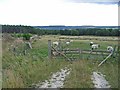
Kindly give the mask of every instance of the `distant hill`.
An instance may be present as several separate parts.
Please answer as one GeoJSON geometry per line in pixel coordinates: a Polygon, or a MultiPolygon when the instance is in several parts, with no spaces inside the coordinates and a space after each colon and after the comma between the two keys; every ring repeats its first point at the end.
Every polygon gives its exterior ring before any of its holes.
{"type": "Polygon", "coordinates": [[[91,28],[95,28],[108,29],[117,29],[119,27],[117,26],[94,26],[90,25],[76,26],[71,26],[57,25],[51,25],[49,26],[33,26],[33,27],[41,29],[54,30],[61,30],[70,29],[68,30],[73,29],[82,29],[91,28]]]}

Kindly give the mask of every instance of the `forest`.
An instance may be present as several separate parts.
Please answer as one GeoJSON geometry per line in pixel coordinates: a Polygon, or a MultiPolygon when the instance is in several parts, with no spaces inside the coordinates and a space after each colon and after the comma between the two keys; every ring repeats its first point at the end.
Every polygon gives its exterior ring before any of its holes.
{"type": "Polygon", "coordinates": [[[111,29],[113,28],[107,29],[93,28],[79,29],[72,29],[58,30],[53,30],[41,29],[30,26],[18,25],[2,25],[2,33],[28,33],[42,35],[63,35],[78,36],[86,35],[101,36],[119,36],[119,29],[111,29]]]}

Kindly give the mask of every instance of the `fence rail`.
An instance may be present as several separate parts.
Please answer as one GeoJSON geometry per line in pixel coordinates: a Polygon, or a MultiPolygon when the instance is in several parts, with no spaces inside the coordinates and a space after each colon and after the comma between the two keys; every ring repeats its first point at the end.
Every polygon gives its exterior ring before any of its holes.
{"type": "MultiPolygon", "coordinates": [[[[63,49],[62,49],[60,45],[57,47],[58,48],[52,46],[52,44],[51,40],[48,40],[48,57],[51,58],[53,57],[51,56],[56,56],[54,55],[60,56],[60,55],[64,57],[68,60],[72,60],[70,59],[72,58],[66,55],[72,54],[71,55],[77,54],[75,55],[79,55],[80,58],[83,54],[90,54],[87,56],[94,55],[102,55],[103,58],[105,54],[106,55],[109,55],[111,52],[104,50],[89,50],[91,49],[87,50],[86,50],[78,48],[74,48],[70,49],[71,48],[63,49]],[[52,54],[56,52],[58,54],[52,54]]],[[[114,46],[114,52],[112,53],[117,55],[118,51],[115,51],[116,46],[115,48],[114,46]]],[[[73,58],[74,60],[74,57],[73,58]]]]}
{"type": "MultiPolygon", "coordinates": [[[[65,49],[61,50],[57,50],[60,51],[66,54],[71,54],[71,53],[75,54],[79,53],[78,54],[80,53],[87,54],[91,53],[91,50],[87,50],[75,49],[65,49]]],[[[94,50],[93,49],[92,54],[97,54],[95,53],[99,54],[103,53],[104,54],[109,54],[110,52],[109,51],[101,50],[94,50]]],[[[113,52],[116,53],[117,53],[117,51],[113,52]]],[[[51,50],[54,51],[56,50],[51,50]]]]}

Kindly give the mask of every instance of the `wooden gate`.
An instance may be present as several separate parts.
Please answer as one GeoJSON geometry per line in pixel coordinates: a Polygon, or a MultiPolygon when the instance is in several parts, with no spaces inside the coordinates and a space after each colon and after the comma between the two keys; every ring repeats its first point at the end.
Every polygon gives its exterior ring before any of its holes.
{"type": "MultiPolygon", "coordinates": [[[[87,54],[88,55],[87,58],[88,60],[90,56],[95,55],[101,55],[104,59],[108,54],[109,56],[110,52],[103,50],[83,50],[79,48],[70,49],[70,48],[63,49],[61,46],[61,42],[59,39],[59,45],[56,47],[55,48],[52,44],[52,41],[50,40],[48,40],[48,56],[50,60],[51,58],[59,56],[60,58],[60,56],[66,58],[64,59],[70,61],[83,59],[82,56],[83,54],[87,54]],[[75,57],[72,55],[75,55],[79,57],[75,57]]],[[[114,53],[113,54],[118,52],[115,51],[116,45],[114,48],[114,53]]]]}

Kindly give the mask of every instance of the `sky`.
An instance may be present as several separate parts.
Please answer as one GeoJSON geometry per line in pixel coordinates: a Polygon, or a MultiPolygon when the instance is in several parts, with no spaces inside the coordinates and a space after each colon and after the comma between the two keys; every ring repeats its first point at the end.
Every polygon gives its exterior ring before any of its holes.
{"type": "Polygon", "coordinates": [[[0,0],[0,24],[18,25],[39,26],[55,25],[59,25],[74,26],[88,25],[101,26],[117,26],[118,24],[118,6],[117,4],[118,0],[103,0],[105,1],[99,0],[0,0]]]}

